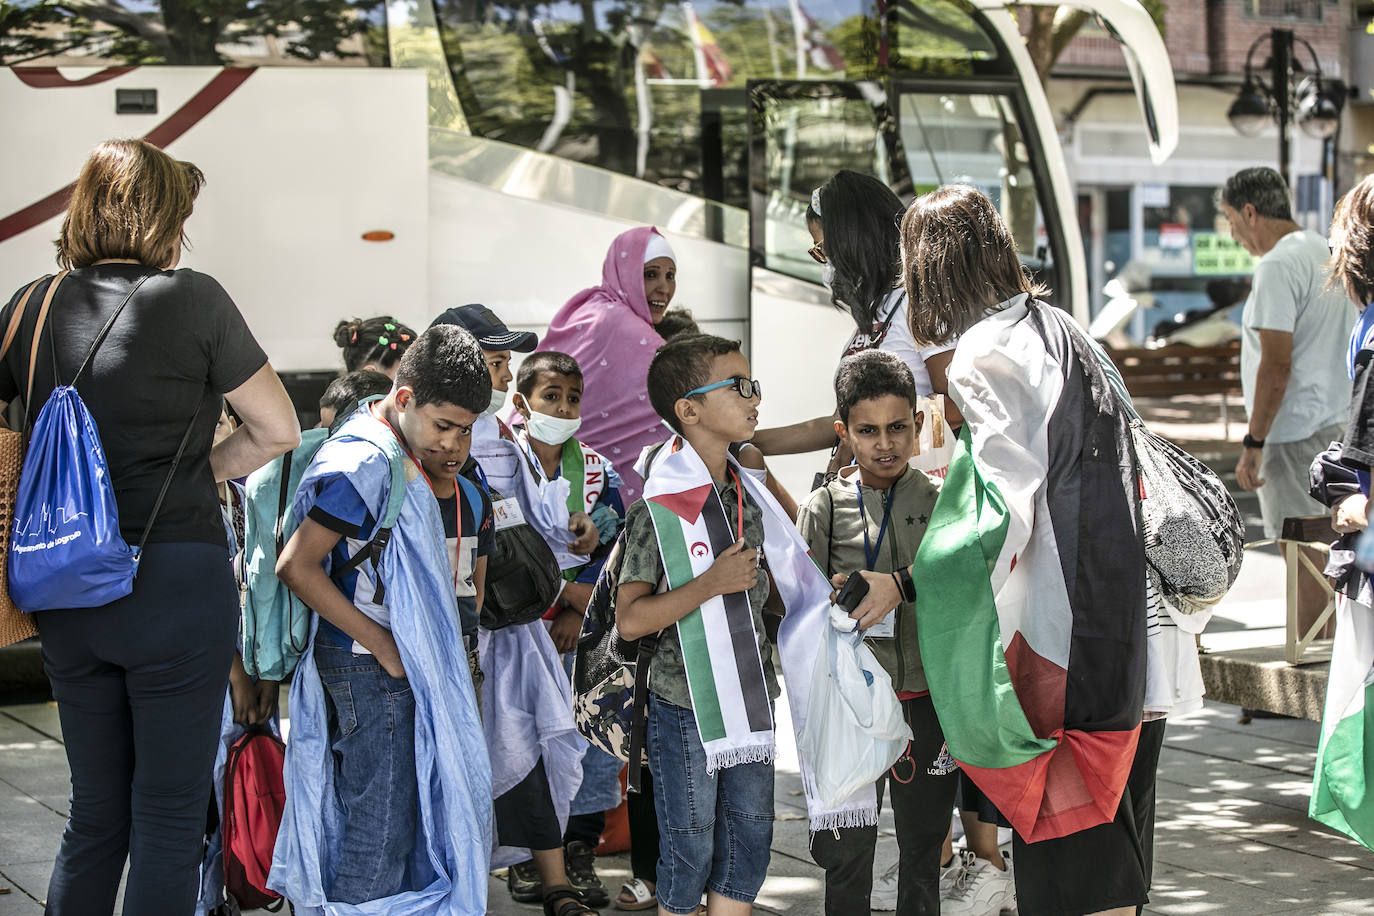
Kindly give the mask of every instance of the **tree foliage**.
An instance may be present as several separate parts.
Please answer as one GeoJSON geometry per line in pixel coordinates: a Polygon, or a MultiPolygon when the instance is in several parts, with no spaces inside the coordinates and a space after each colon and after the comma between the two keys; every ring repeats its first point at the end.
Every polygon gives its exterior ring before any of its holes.
{"type": "Polygon", "coordinates": [[[383,0],[161,0],[157,3],[126,5],[118,0],[44,0],[34,3],[0,0],[0,61],[8,66],[46,56],[69,53],[136,64],[217,65],[229,62],[223,47],[243,40],[267,36],[283,40],[282,53],[309,62],[326,57],[346,57],[345,42],[369,30],[383,0]]]}

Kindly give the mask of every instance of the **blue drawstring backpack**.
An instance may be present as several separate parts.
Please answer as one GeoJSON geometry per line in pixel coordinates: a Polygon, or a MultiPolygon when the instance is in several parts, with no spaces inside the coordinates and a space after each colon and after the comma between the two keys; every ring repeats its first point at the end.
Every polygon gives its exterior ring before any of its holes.
{"type": "MultiPolygon", "coordinates": [[[[113,325],[147,276],[141,278],[105,323],[69,384],[55,387],[36,419],[21,471],[8,556],[9,596],[24,611],[101,607],[131,593],[144,544],[186,448],[200,407],[193,414],[153,508],[137,548],[132,548],[123,540],[109,469],[96,425],[75,386],[113,325]]],[[[52,347],[54,377],[60,379],[54,343],[52,347]]]]}

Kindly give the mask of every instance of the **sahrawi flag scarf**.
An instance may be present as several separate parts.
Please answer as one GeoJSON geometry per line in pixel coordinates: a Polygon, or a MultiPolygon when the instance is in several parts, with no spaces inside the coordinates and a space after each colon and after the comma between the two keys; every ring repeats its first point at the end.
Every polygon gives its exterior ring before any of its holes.
{"type": "Polygon", "coordinates": [[[1025,840],[1032,842],[1064,835],[1113,820],[1131,768],[1142,718],[1146,668],[1145,555],[1138,524],[1139,497],[1128,420],[1090,341],[1059,310],[1020,296],[969,329],[959,342],[948,372],[953,398],[967,420],[913,568],[920,647],[930,691],[952,756],[1025,840]]]}
{"type": "MultiPolygon", "coordinates": [[[[1336,596],[1336,630],[1309,810],[1310,817],[1346,834],[1374,850],[1374,793],[1370,792],[1369,773],[1374,764],[1374,606],[1374,585],[1366,573],[1356,571],[1347,593],[1336,596]]],[[[1367,395],[1373,382],[1369,351],[1374,347],[1374,305],[1364,309],[1352,333],[1348,355],[1348,366],[1357,399],[1367,395]]]]}
{"type": "MultiPolygon", "coordinates": [[[[677,625],[695,716],[710,771],[750,762],[774,760],[775,749],[774,725],[747,592],[713,598],[681,619],[677,625]]],[[[823,640],[832,589],[788,517],[753,471],[740,467],[732,456],[729,463],[748,495],[761,510],[764,526],[764,556],[787,612],[779,629],[778,652],[794,730],[798,737],[805,726],[814,653],[823,640]]],[[[646,478],[643,495],[655,527],[669,588],[676,588],[709,569],[717,555],[737,541],[737,529],[730,524],[705,464],[685,440],[676,436],[666,448],[646,449],[636,470],[646,478]]],[[[834,810],[821,807],[807,761],[801,761],[811,831],[877,824],[876,790],[866,786],[834,810]]]]}
{"type": "MultiPolygon", "coordinates": [[[[1374,798],[1369,785],[1370,764],[1374,764],[1374,607],[1343,593],[1337,597],[1337,625],[1319,747],[1316,760],[1309,812],[1312,818],[1354,838],[1374,850],[1374,798]]],[[[1370,587],[1362,582],[1361,597],[1368,601],[1370,587]]]]}

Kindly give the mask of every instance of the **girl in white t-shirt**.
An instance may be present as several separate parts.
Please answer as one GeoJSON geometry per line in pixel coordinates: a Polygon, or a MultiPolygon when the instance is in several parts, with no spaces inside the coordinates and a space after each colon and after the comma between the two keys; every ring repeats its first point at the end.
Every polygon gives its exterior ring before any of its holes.
{"type": "MultiPolygon", "coordinates": [[[[813,193],[805,218],[815,244],[808,253],[823,266],[823,281],[830,290],[833,303],[853,316],[856,329],[838,357],[873,348],[896,354],[911,370],[918,396],[946,392],[946,372],[956,341],[918,348],[907,323],[906,293],[899,283],[900,255],[898,225],[905,207],[895,193],[877,178],[842,169],[813,193]]],[[[798,424],[757,431],[752,442],[764,455],[801,453],[831,447],[836,441],[833,412],[798,424]]],[[[956,428],[962,421],[955,407],[946,402],[946,420],[956,428]]]]}

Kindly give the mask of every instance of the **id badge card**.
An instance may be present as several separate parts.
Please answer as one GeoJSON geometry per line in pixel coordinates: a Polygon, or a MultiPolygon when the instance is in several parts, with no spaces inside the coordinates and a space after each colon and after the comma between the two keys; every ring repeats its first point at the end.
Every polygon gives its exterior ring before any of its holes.
{"type": "Polygon", "coordinates": [[[893,638],[895,634],[896,609],[890,612],[877,624],[865,631],[863,635],[867,638],[883,639],[884,638],[893,638]]]}
{"type": "Polygon", "coordinates": [[[507,497],[493,502],[492,506],[495,530],[500,531],[526,522],[525,518],[517,498],[507,497]]]}

